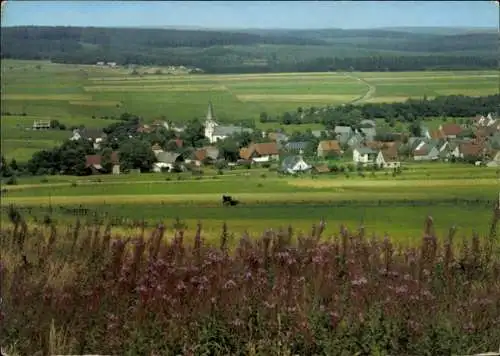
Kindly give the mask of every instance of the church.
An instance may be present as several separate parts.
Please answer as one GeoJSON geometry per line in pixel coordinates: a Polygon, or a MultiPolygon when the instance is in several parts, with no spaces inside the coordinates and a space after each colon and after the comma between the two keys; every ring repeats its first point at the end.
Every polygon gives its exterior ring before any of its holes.
{"type": "Polygon", "coordinates": [[[208,109],[205,121],[205,136],[209,139],[210,143],[214,143],[220,140],[223,140],[232,135],[238,133],[246,132],[250,133],[254,130],[247,128],[232,125],[228,126],[223,126],[217,123],[214,112],[212,102],[209,102],[208,109]]]}

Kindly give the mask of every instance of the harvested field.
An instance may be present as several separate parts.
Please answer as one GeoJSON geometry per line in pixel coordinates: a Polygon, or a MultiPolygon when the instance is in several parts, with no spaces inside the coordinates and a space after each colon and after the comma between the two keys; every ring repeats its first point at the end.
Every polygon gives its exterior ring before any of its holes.
{"type": "Polygon", "coordinates": [[[72,101],[68,102],[72,105],[92,106],[103,107],[111,107],[122,104],[118,101],[88,101],[80,100],[78,101],[72,101]]]}
{"type": "Polygon", "coordinates": [[[91,101],[92,97],[88,95],[80,94],[55,94],[47,95],[39,94],[41,95],[35,94],[2,94],[1,99],[4,100],[29,101],[31,100],[36,101],[42,100],[55,101],[76,101],[80,100],[87,101],[91,101]]]}
{"type": "Polygon", "coordinates": [[[340,102],[348,101],[356,98],[356,95],[339,95],[317,94],[275,94],[271,95],[261,94],[245,94],[243,95],[237,95],[237,98],[242,101],[246,101],[250,102],[254,101],[261,102],[321,102],[323,101],[340,102]]]}
{"type": "Polygon", "coordinates": [[[151,91],[163,91],[167,92],[171,91],[186,92],[209,91],[224,91],[228,89],[224,86],[220,85],[202,85],[199,84],[195,85],[184,85],[180,86],[178,85],[174,86],[168,85],[140,85],[134,86],[130,85],[124,86],[87,86],[83,89],[88,92],[135,92],[142,91],[146,92],[151,91]]]}

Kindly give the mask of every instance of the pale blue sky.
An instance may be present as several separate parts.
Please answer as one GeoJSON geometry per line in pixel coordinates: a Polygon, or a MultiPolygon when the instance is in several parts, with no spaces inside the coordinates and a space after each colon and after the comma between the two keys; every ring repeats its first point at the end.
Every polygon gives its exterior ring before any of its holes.
{"type": "Polygon", "coordinates": [[[499,27],[499,6],[493,1],[436,1],[432,2],[412,1],[299,1],[295,2],[279,1],[243,2],[231,1],[224,2],[212,1],[203,2],[186,1],[30,1],[8,0],[2,10],[2,26],[30,25],[61,26],[137,27],[182,26],[192,26],[210,28],[341,28],[349,29],[356,28],[391,27],[405,26],[414,27],[499,27]]]}

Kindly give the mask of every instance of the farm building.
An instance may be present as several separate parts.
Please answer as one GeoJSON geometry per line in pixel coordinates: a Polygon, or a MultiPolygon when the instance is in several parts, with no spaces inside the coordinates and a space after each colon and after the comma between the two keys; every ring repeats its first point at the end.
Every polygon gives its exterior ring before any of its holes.
{"type": "Polygon", "coordinates": [[[32,127],[33,130],[47,130],[51,128],[51,120],[35,120],[32,127]]]}
{"type": "MultiPolygon", "coordinates": [[[[102,166],[103,162],[102,163],[103,158],[102,155],[87,155],[85,165],[86,168],[91,170],[92,174],[104,173],[104,167],[102,166]]],[[[116,175],[121,173],[120,172],[119,156],[117,151],[112,151],[110,159],[111,157],[112,168],[111,173],[116,175]]]]}
{"type": "Polygon", "coordinates": [[[316,165],[312,167],[312,173],[319,174],[323,174],[330,173],[330,169],[329,168],[326,164],[321,164],[323,165],[316,165]]]}

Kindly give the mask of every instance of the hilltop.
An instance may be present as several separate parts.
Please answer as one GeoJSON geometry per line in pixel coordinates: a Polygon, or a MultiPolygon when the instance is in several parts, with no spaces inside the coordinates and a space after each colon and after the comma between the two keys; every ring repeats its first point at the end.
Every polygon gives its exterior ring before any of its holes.
{"type": "Polygon", "coordinates": [[[353,66],[355,70],[368,71],[386,70],[390,71],[444,69],[489,69],[497,67],[498,34],[488,30],[480,31],[456,30],[452,31],[397,29],[345,30],[341,29],[285,30],[249,29],[233,30],[119,28],[18,26],[1,28],[2,42],[1,57],[15,59],[47,59],[57,63],[93,64],[99,61],[111,61],[119,64],[182,65],[201,68],[208,73],[223,73],[268,72],[345,70],[353,66]]]}

